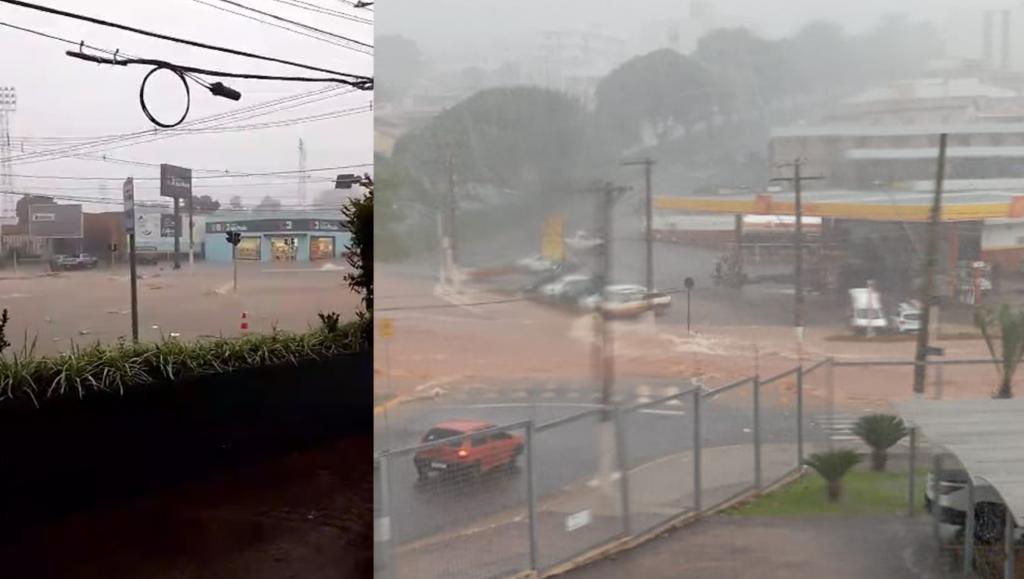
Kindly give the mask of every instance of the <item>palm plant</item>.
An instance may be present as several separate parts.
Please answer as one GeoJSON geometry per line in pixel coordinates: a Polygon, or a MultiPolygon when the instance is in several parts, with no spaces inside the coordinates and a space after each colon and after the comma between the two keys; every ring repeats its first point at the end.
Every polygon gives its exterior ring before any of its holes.
{"type": "Polygon", "coordinates": [[[860,462],[860,456],[853,450],[843,449],[845,450],[832,450],[824,452],[811,454],[809,458],[805,459],[805,464],[815,470],[827,483],[827,495],[830,502],[837,502],[841,496],[841,481],[850,469],[860,462]]]}
{"type": "Polygon", "coordinates": [[[975,309],[975,322],[982,334],[994,363],[1000,376],[1000,383],[994,397],[999,398],[1011,398],[1013,377],[1024,354],[1024,311],[1014,309],[1004,303],[994,313],[990,308],[982,306],[975,309]],[[995,337],[993,330],[997,330],[999,339],[999,355],[996,351],[995,337]]]}
{"type": "Polygon", "coordinates": [[[908,431],[902,419],[898,416],[883,414],[872,414],[860,417],[854,427],[854,433],[866,444],[872,449],[871,455],[872,471],[881,472],[885,470],[887,459],[887,450],[893,446],[907,435],[908,431]]]}

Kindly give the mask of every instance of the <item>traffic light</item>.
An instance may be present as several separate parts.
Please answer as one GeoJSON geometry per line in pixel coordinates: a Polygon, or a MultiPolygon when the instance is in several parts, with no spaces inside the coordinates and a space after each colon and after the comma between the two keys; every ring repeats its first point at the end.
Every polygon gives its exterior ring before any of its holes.
{"type": "Polygon", "coordinates": [[[353,185],[360,183],[360,178],[354,174],[340,174],[336,176],[335,189],[351,189],[353,185]]]}
{"type": "Polygon", "coordinates": [[[233,231],[225,233],[226,239],[229,244],[236,246],[240,243],[241,238],[241,234],[238,232],[233,231]]]}

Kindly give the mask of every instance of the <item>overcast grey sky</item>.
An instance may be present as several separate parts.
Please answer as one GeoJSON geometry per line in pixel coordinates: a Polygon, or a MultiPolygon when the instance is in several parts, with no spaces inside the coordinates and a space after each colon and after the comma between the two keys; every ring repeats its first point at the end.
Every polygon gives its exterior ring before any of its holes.
{"type": "MultiPolygon", "coordinates": [[[[487,51],[497,51],[503,46],[530,40],[532,33],[544,30],[573,29],[595,29],[626,38],[638,36],[658,21],[685,19],[689,11],[690,0],[642,0],[631,2],[619,0],[521,0],[514,2],[503,0],[389,0],[381,3],[377,35],[402,34],[421,42],[427,55],[448,59],[462,56],[471,59],[487,51]]],[[[962,18],[967,9],[1020,7],[1021,0],[805,0],[707,0],[719,24],[747,26],[768,37],[786,36],[811,20],[824,19],[840,23],[850,32],[857,32],[869,27],[886,13],[903,12],[915,19],[929,20],[953,36],[955,42],[970,42],[978,27],[962,18]]]]}
{"type": "MultiPolygon", "coordinates": [[[[18,103],[13,123],[14,156],[37,149],[63,145],[67,143],[17,139],[77,136],[97,136],[154,129],[138,105],[139,85],[149,68],[141,66],[120,67],[95,65],[67,57],[64,52],[74,46],[0,26],[0,86],[16,86],[18,103]]],[[[155,163],[168,163],[195,168],[253,172],[296,170],[298,165],[298,139],[305,139],[308,168],[372,163],[372,111],[337,118],[243,132],[181,135],[154,142],[108,150],[109,156],[155,163]]],[[[138,1],[110,0],[39,0],[40,4],[166,34],[362,75],[373,75],[373,57],[212,8],[193,0],[138,1]]],[[[181,45],[0,3],[0,21],[136,56],[235,72],[312,76],[319,73],[181,45]]],[[[243,93],[239,103],[214,96],[193,83],[189,121],[236,110],[265,101],[333,86],[329,84],[224,79],[224,83],[243,93]]],[[[159,169],[126,166],[94,160],[67,158],[47,162],[15,161],[15,175],[157,177],[159,169]]],[[[373,44],[373,26],[295,7],[293,0],[236,0],[242,4],[364,42],[373,44]]],[[[296,185],[279,179],[254,177],[243,179],[196,180],[194,191],[226,200],[235,193],[252,202],[269,193],[280,197],[287,204],[296,202],[296,185]],[[234,183],[269,183],[235,187],[234,183]]],[[[372,101],[372,93],[356,91],[272,114],[224,123],[236,126],[367,107],[372,101]]],[[[147,90],[153,112],[160,120],[179,117],[185,100],[179,81],[166,71],[159,72],[147,90]]],[[[100,195],[104,191],[100,183],[15,177],[16,189],[40,193],[100,195]]],[[[375,13],[338,0],[304,0],[310,3],[372,20],[375,13]]],[[[143,180],[136,183],[137,198],[156,198],[156,184],[143,180]]],[[[105,196],[120,197],[120,181],[107,182],[105,196]]],[[[219,0],[202,0],[231,11],[246,12],[219,0]]],[[[310,183],[309,200],[325,184],[310,183]]]]}

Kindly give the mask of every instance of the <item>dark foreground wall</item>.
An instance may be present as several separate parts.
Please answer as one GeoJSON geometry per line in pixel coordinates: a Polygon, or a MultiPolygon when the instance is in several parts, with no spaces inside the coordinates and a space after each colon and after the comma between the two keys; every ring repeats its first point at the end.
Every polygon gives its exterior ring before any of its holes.
{"type": "Polygon", "coordinates": [[[323,360],[241,371],[149,387],[120,395],[103,395],[48,404],[42,408],[0,408],[0,533],[16,533],[30,523],[43,523],[74,510],[130,498],[207,476],[221,470],[266,460],[303,449],[315,447],[346,436],[372,431],[372,355],[365,353],[323,360]]]}

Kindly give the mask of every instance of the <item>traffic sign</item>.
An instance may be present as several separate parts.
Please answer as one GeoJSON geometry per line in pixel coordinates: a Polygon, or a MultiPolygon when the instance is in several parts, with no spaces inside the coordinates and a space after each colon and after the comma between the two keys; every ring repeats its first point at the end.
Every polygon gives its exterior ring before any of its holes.
{"type": "Polygon", "coordinates": [[[125,221],[125,228],[127,233],[134,233],[135,229],[134,206],[134,191],[133,178],[129,177],[124,181],[123,188],[124,217],[125,221]]]}

